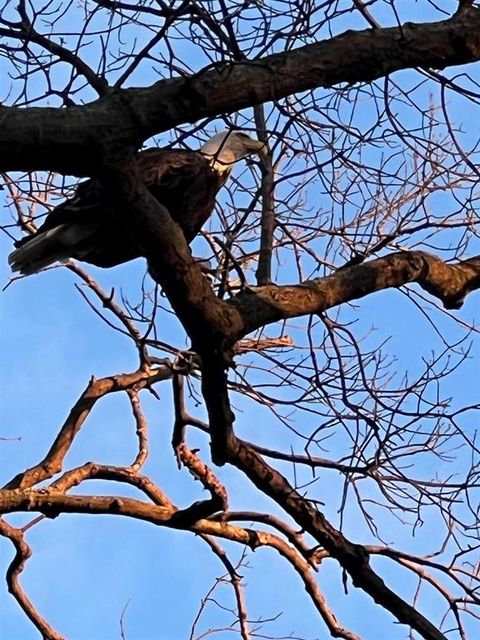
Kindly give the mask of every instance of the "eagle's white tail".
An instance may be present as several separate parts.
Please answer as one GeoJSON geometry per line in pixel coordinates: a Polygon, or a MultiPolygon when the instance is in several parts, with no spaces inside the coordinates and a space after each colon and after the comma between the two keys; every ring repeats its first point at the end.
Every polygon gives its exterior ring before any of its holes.
{"type": "Polygon", "coordinates": [[[73,257],[75,245],[90,235],[94,229],[84,225],[76,224],[72,225],[62,224],[50,230],[34,235],[26,241],[9,255],[8,260],[13,272],[19,272],[24,275],[35,274],[53,263],[73,257]]]}

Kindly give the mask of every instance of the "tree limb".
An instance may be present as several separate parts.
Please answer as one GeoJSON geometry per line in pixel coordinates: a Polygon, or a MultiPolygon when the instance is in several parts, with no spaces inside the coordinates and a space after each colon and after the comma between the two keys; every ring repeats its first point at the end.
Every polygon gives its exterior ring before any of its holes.
{"type": "Polygon", "coordinates": [[[321,312],[343,303],[364,297],[372,293],[389,288],[398,288],[406,284],[415,282],[431,294],[441,300],[446,309],[460,309],[464,298],[469,292],[480,288],[480,255],[451,265],[446,263],[437,257],[422,251],[408,251],[396,253],[361,264],[337,270],[334,274],[295,285],[251,287],[243,290],[227,303],[239,311],[243,319],[242,336],[258,328],[279,320],[321,312]]]}
{"type": "Polygon", "coordinates": [[[105,160],[124,158],[135,151],[149,137],[180,124],[235,111],[319,87],[327,88],[342,83],[369,82],[402,69],[418,67],[444,68],[480,60],[480,9],[466,6],[449,20],[428,24],[407,23],[399,27],[350,31],[328,40],[254,60],[219,63],[194,75],[162,80],[147,88],[135,88],[115,91],[90,104],[63,108],[21,108],[0,106],[0,171],[43,169],[78,175],[92,175],[105,160]]]}
{"type": "Polygon", "coordinates": [[[349,574],[354,585],[369,594],[374,601],[393,614],[401,623],[409,625],[427,640],[445,640],[445,636],[425,617],[388,587],[379,575],[370,567],[368,554],[364,546],[351,542],[330,524],[323,514],[293,488],[285,477],[266,463],[262,458],[243,442],[237,441],[236,451],[229,458],[229,462],[243,471],[261,491],[272,498],[327,550],[349,574]]]}
{"type": "Polygon", "coordinates": [[[31,550],[24,539],[22,530],[13,527],[0,518],[0,535],[10,539],[16,549],[16,554],[7,571],[7,582],[9,590],[13,595],[20,606],[26,615],[33,623],[40,632],[44,640],[65,640],[64,637],[54,630],[52,626],[40,614],[25,593],[20,585],[19,576],[25,568],[25,563],[31,555],[31,550]]]}
{"type": "Polygon", "coordinates": [[[120,375],[97,379],[92,378],[84,391],[72,408],[60,431],[46,456],[35,466],[19,474],[7,483],[4,488],[11,489],[31,487],[36,484],[51,477],[61,471],[64,459],[70,449],[72,443],[96,402],[106,394],[116,391],[126,391],[133,388],[139,390],[159,381],[169,379],[172,374],[171,367],[165,366],[149,370],[139,370],[133,373],[120,375]]]}

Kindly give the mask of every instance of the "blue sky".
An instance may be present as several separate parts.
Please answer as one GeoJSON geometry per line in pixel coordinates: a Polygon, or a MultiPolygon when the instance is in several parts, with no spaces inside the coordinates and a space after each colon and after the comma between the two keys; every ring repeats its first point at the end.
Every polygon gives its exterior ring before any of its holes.
{"type": "MultiPolygon", "coordinates": [[[[70,640],[107,640],[120,638],[119,620],[126,603],[125,626],[128,640],[186,639],[199,604],[215,578],[225,573],[223,567],[198,537],[112,516],[63,515],[31,529],[26,538],[34,552],[20,581],[42,614],[70,640]]],[[[2,477],[7,480],[43,457],[72,405],[93,375],[99,377],[137,369],[137,354],[128,339],[106,326],[90,309],[75,288],[75,275],[62,267],[14,283],[0,294],[1,406],[0,453],[2,477]]],[[[250,618],[280,618],[265,625],[264,633],[323,639],[330,637],[306,595],[298,578],[276,552],[263,548],[248,554],[248,566],[241,568],[250,618]]],[[[399,378],[407,368],[414,376],[433,352],[443,348],[438,335],[403,292],[385,290],[342,310],[342,319],[354,321],[356,336],[374,330],[365,344],[374,350],[389,336],[385,349],[396,359],[395,370],[399,378]]],[[[91,461],[128,465],[136,453],[135,427],[125,396],[106,397],[95,407],[65,461],[66,469],[91,461]]],[[[170,445],[172,418],[171,388],[168,382],[157,386],[160,401],[142,391],[142,403],[150,423],[151,453],[145,469],[180,507],[205,497],[186,471],[177,469],[170,445]]],[[[371,605],[370,598],[349,585],[348,597],[343,594],[342,575],[333,561],[325,561],[319,573],[319,584],[342,624],[366,638],[405,639],[405,629],[393,623],[390,615],[371,605]]],[[[290,445],[302,452],[303,440],[281,425],[268,409],[233,394],[239,436],[288,451],[290,445]]],[[[412,534],[411,529],[372,505],[388,542],[406,549],[428,553],[440,532],[439,519],[425,509],[430,518],[412,534]]],[[[478,369],[480,341],[473,333],[471,358],[449,380],[443,394],[453,396],[455,406],[479,401],[478,369]]],[[[244,477],[232,468],[217,469],[219,478],[230,488],[231,509],[280,512],[267,498],[258,495],[244,477]]],[[[144,271],[143,259],[106,271],[89,268],[107,292],[113,287],[133,301],[138,300],[144,271]]],[[[36,640],[38,634],[3,587],[0,591],[0,629],[7,640],[36,640]]],[[[334,525],[338,526],[342,484],[337,473],[324,470],[308,494],[326,503],[323,509],[334,525]]],[[[463,123],[468,133],[458,135],[467,145],[479,139],[478,113],[470,103],[449,94],[449,109],[455,120],[463,123]]],[[[350,495],[344,532],[356,542],[375,543],[350,495]]],[[[162,313],[158,322],[160,337],[181,348],[187,345],[177,319],[162,313]]],[[[413,595],[415,581],[399,576],[388,561],[375,560],[374,566],[407,597],[413,595]]],[[[212,601],[197,633],[211,627],[225,627],[233,618],[212,601]]],[[[76,491],[105,494],[137,495],[134,490],[104,482],[91,482],[76,491]]],[[[452,344],[459,338],[460,328],[437,311],[432,311],[433,324],[452,344]]],[[[12,248],[10,239],[0,234],[0,285],[8,283],[10,275],[5,258],[12,248]]],[[[433,11],[426,2],[404,4],[405,18],[430,19],[433,11]]],[[[179,39],[178,54],[196,68],[203,66],[196,47],[179,39]]],[[[455,316],[469,323],[478,313],[478,295],[472,295],[455,316]]],[[[287,253],[280,255],[279,282],[292,282],[297,276],[287,253]]],[[[452,468],[446,463],[427,459],[418,461],[418,472],[427,475],[452,468]]],[[[4,574],[13,554],[11,543],[0,538],[0,576],[4,574]]],[[[208,459],[208,441],[201,433],[189,434],[189,443],[208,459]]],[[[372,113],[368,100],[357,112],[356,126],[368,129],[372,113]]],[[[438,603],[427,590],[421,600],[424,612],[439,617],[438,603]]],[[[146,66],[135,75],[132,84],[146,85],[159,77],[146,66]]],[[[300,345],[305,343],[303,321],[292,321],[287,330],[300,345]]],[[[336,32],[365,25],[358,17],[335,22],[336,32]]],[[[217,601],[233,607],[233,595],[229,585],[221,585],[217,601]]],[[[478,415],[471,411],[461,424],[472,434],[478,427],[478,415]]],[[[304,431],[317,424],[320,418],[299,413],[299,423],[304,431]]],[[[319,207],[317,182],[306,191],[309,207],[319,207]]],[[[377,17],[386,25],[396,24],[386,2],[377,17]]],[[[406,72],[393,77],[413,86],[419,79],[418,74],[406,72]]],[[[406,125],[417,122],[418,114],[407,108],[399,114],[406,125]]],[[[454,206],[447,193],[432,201],[445,211],[454,206]]],[[[243,548],[220,540],[234,560],[240,558],[243,548]]],[[[298,483],[312,480],[310,470],[295,468],[298,483]]],[[[378,164],[382,150],[368,149],[364,158],[378,164]]],[[[14,515],[7,518],[13,525],[28,522],[31,516],[14,515]]],[[[339,436],[329,452],[332,456],[346,444],[339,436]]],[[[8,219],[5,192],[0,192],[3,220],[8,219]]],[[[292,478],[292,465],[276,463],[277,468],[292,478]]],[[[204,408],[189,404],[194,415],[205,417],[204,408]]],[[[350,96],[345,94],[342,117],[347,117],[350,96]]],[[[433,85],[427,85],[416,94],[426,98],[433,85]]],[[[455,242],[455,234],[442,236],[444,245],[455,242]]],[[[213,638],[236,637],[228,631],[219,631],[213,638]]],[[[377,492],[367,484],[365,494],[375,500],[377,492]]],[[[480,252],[478,241],[469,247],[469,255],[480,252]]],[[[43,88],[41,79],[31,89],[41,95],[43,88]]],[[[85,53],[90,60],[96,59],[94,46],[85,53]]],[[[213,122],[210,130],[222,128],[222,122],[213,122]]],[[[305,271],[315,268],[305,257],[305,271]]],[[[196,246],[196,254],[205,250],[201,241],[196,246]]],[[[463,453],[454,471],[461,472],[463,453]]],[[[278,327],[270,328],[267,335],[277,335],[278,327]]],[[[237,207],[246,194],[238,192],[237,207]]],[[[353,212],[360,200],[353,198],[353,212]]],[[[253,382],[263,374],[252,373],[253,382]]],[[[59,84],[65,71],[58,70],[59,84]]],[[[222,202],[230,205],[225,193],[222,202]]]]}

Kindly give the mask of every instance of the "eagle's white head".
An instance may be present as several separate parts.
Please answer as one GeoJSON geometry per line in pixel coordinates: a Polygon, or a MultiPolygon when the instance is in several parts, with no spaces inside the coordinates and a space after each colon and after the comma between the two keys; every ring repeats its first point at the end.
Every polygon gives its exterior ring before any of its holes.
{"type": "Polygon", "coordinates": [[[212,161],[212,167],[220,173],[230,172],[234,163],[244,157],[255,153],[260,155],[266,153],[267,149],[266,145],[260,141],[252,138],[241,131],[235,130],[226,130],[216,134],[203,145],[200,150],[203,156],[208,156],[212,161]]]}

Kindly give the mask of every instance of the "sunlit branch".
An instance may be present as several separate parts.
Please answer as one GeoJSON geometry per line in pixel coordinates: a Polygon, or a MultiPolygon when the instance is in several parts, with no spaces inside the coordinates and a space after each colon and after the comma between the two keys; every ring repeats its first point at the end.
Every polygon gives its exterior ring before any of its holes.
{"type": "Polygon", "coordinates": [[[64,636],[55,631],[53,627],[42,617],[25,593],[22,588],[19,581],[19,576],[25,568],[25,564],[31,555],[31,550],[25,541],[21,530],[11,526],[0,517],[0,535],[11,540],[16,550],[16,554],[7,571],[7,582],[9,590],[12,594],[26,615],[32,622],[42,635],[45,640],[64,640],[64,636]]]}
{"type": "Polygon", "coordinates": [[[8,489],[31,487],[61,471],[64,459],[70,448],[74,439],[82,427],[92,408],[99,399],[112,392],[123,391],[134,388],[140,390],[162,380],[170,379],[172,373],[170,367],[164,366],[147,370],[142,369],[130,374],[122,374],[110,377],[97,379],[92,378],[84,392],[72,408],[66,420],[45,458],[35,466],[16,476],[4,486],[8,489]]]}

